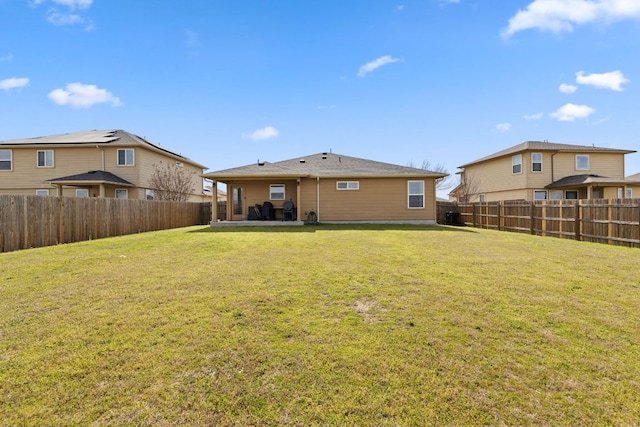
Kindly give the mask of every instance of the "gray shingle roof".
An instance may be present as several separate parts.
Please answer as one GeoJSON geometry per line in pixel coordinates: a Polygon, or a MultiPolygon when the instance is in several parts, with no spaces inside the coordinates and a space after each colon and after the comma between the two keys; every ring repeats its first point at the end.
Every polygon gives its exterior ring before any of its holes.
{"type": "Polygon", "coordinates": [[[118,185],[129,186],[135,186],[132,183],[110,172],[98,170],[99,171],[89,171],[84,173],[57,178],[47,180],[47,181],[55,184],[76,183],[98,183],[118,185]]]}
{"type": "Polygon", "coordinates": [[[183,162],[205,169],[207,168],[190,159],[151,142],[141,137],[122,130],[90,130],[71,133],[21,139],[17,139],[5,141],[0,141],[0,146],[29,146],[52,145],[58,146],[73,145],[87,145],[106,144],[116,146],[142,146],[149,149],[162,152],[167,155],[183,162]]]}
{"type": "Polygon", "coordinates": [[[622,179],[611,178],[593,174],[585,174],[581,175],[573,175],[562,178],[546,186],[546,188],[553,188],[577,186],[592,184],[619,185],[624,184],[628,180],[622,179]]]}
{"type": "Polygon", "coordinates": [[[205,178],[217,179],[273,177],[369,177],[391,176],[440,177],[447,176],[447,174],[391,164],[342,155],[334,153],[319,153],[273,163],[264,162],[223,170],[206,173],[205,178]]]}
{"type": "Polygon", "coordinates": [[[527,151],[556,151],[581,152],[607,152],[627,154],[636,152],[634,150],[618,149],[579,145],[561,144],[548,142],[532,141],[525,142],[495,153],[466,164],[459,166],[459,168],[464,168],[474,164],[527,151]]]}

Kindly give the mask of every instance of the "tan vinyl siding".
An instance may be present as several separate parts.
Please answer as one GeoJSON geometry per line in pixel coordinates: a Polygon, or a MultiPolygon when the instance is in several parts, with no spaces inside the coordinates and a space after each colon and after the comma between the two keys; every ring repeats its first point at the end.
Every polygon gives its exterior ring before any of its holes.
{"type": "Polygon", "coordinates": [[[624,155],[619,153],[566,153],[562,152],[554,155],[554,180],[573,175],[592,174],[615,178],[624,179],[624,155]],[[576,169],[576,154],[584,155],[588,154],[590,158],[590,166],[589,170],[580,170],[576,169]]]}
{"type": "Polygon", "coordinates": [[[526,186],[527,174],[530,166],[528,157],[523,155],[523,172],[519,174],[512,174],[512,157],[510,156],[494,160],[494,161],[482,163],[465,168],[465,175],[472,178],[478,185],[480,190],[479,193],[489,193],[499,191],[515,190],[526,186]]]}
{"type": "MultiPolygon", "coordinates": [[[[409,220],[435,220],[435,187],[433,178],[415,179],[425,181],[425,207],[421,209],[408,209],[408,178],[379,178],[359,179],[359,190],[336,190],[336,184],[340,179],[330,179],[326,178],[320,180],[320,202],[319,217],[321,221],[379,221],[392,220],[396,221],[409,220]]],[[[302,209],[306,210],[307,197],[305,188],[305,204],[302,209]]],[[[312,196],[316,194],[315,190],[310,192],[312,196]]],[[[357,180],[352,178],[348,180],[357,180]]]]}
{"type": "MultiPolygon", "coordinates": [[[[181,162],[184,168],[193,173],[192,184],[194,190],[189,201],[201,201],[195,199],[200,199],[204,200],[203,191],[203,182],[201,176],[203,170],[190,164],[147,149],[136,147],[135,159],[138,176],[135,182],[138,182],[140,187],[144,189],[150,188],[150,180],[156,167],[167,163],[175,165],[177,161],[181,162]]],[[[206,197],[206,201],[209,201],[210,197],[206,197]]],[[[144,191],[143,194],[141,198],[144,198],[144,191]]]]}

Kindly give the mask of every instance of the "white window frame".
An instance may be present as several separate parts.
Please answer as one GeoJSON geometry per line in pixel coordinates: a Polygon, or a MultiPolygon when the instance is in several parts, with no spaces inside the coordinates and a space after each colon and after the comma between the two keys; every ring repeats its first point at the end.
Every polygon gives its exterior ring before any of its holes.
{"type": "Polygon", "coordinates": [[[531,171],[534,173],[541,173],[543,170],[543,154],[541,153],[532,153],[531,156],[531,171]],[[535,165],[539,165],[539,170],[536,170],[535,165]],[[539,156],[539,161],[535,161],[537,156],[539,156]]]}
{"type": "Polygon", "coordinates": [[[587,154],[579,154],[575,156],[575,166],[576,170],[590,170],[590,156],[587,154]],[[581,163],[579,159],[583,159],[584,162],[586,158],[586,167],[582,166],[581,168],[580,163],[581,163]]]}
{"type": "Polygon", "coordinates": [[[286,188],[285,184],[271,184],[270,187],[269,196],[269,200],[285,200],[286,198],[286,188]],[[281,186],[282,190],[282,192],[278,191],[274,192],[274,187],[280,188],[281,186]]]}
{"type": "Polygon", "coordinates": [[[131,148],[126,148],[128,149],[118,149],[117,152],[117,165],[120,166],[135,166],[135,150],[131,148]],[[120,161],[120,153],[124,151],[124,161],[122,164],[120,161]],[[127,157],[130,157],[126,154],[130,152],[131,154],[130,159],[127,157]]]}
{"type": "Polygon", "coordinates": [[[549,193],[549,200],[562,200],[564,195],[563,191],[561,190],[550,190],[549,193]]]}
{"type": "Polygon", "coordinates": [[[89,189],[83,188],[80,188],[76,189],[76,197],[83,198],[88,198],[89,196],[89,189]],[[86,191],[86,195],[81,194],[86,191]]]}
{"type": "Polygon", "coordinates": [[[533,196],[534,200],[547,200],[548,195],[546,190],[534,190],[533,192],[533,196]],[[544,196],[543,198],[539,198],[538,196],[539,194],[543,194],[544,196]]]}
{"type": "Polygon", "coordinates": [[[8,161],[9,167],[8,169],[0,168],[0,172],[8,172],[13,170],[12,150],[8,149],[0,149],[0,164],[8,161]],[[4,153],[8,153],[8,158],[3,157],[2,154],[4,153]]]}
{"type": "Polygon", "coordinates": [[[336,189],[342,191],[355,190],[359,190],[359,181],[337,181],[336,184],[336,189]]]}
{"type": "Polygon", "coordinates": [[[480,200],[478,201],[482,203],[486,202],[486,195],[484,194],[479,194],[478,199],[480,200]]]}
{"type": "Polygon", "coordinates": [[[145,199],[148,200],[154,200],[155,198],[154,190],[152,189],[146,189],[145,192],[145,199]]]}
{"type": "Polygon", "coordinates": [[[407,200],[409,209],[425,209],[425,180],[409,180],[407,183],[407,190],[408,198],[407,200]],[[412,196],[414,199],[417,195],[421,197],[421,206],[412,206],[412,196]],[[415,183],[419,183],[421,187],[421,192],[412,192],[412,184],[417,184],[415,183]]]}
{"type": "Polygon", "coordinates": [[[53,168],[54,166],[54,150],[38,150],[37,153],[37,167],[40,168],[53,168]],[[40,163],[40,154],[43,153],[43,164],[40,163]],[[50,159],[48,159],[47,153],[50,153],[50,159]],[[50,160],[50,162],[47,161],[50,160]]]}
{"type": "Polygon", "coordinates": [[[37,189],[36,191],[36,195],[39,196],[49,196],[49,190],[47,189],[37,189]]]}
{"type": "Polygon", "coordinates": [[[522,174],[522,154],[512,155],[512,174],[514,175],[518,174],[522,174]],[[516,172],[516,167],[518,167],[518,169],[516,172]]]}
{"type": "Polygon", "coordinates": [[[118,199],[128,199],[128,189],[115,189],[115,198],[118,199]],[[118,193],[122,193],[120,192],[124,192],[125,196],[126,197],[118,197],[118,193]]]}
{"type": "Polygon", "coordinates": [[[626,198],[629,199],[633,198],[632,195],[633,193],[632,188],[627,188],[626,191],[626,198]]]}

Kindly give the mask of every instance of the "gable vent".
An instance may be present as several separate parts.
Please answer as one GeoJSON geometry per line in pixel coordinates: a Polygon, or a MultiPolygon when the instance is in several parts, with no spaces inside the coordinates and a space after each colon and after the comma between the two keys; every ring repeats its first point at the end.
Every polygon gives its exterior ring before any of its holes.
{"type": "Polygon", "coordinates": [[[304,159],[300,159],[299,161],[300,163],[304,163],[307,161],[304,159]]]}

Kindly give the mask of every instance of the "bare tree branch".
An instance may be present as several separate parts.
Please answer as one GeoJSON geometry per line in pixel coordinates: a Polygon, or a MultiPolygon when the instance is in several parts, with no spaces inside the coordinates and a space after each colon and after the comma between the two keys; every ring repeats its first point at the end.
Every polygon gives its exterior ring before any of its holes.
{"type": "MultiPolygon", "coordinates": [[[[424,160],[419,168],[426,171],[448,174],[448,172],[444,164],[440,163],[434,165],[433,166],[429,160],[424,160]]],[[[436,179],[436,190],[446,190],[452,187],[452,184],[449,179],[450,175],[445,177],[439,178],[436,179]]],[[[413,164],[413,162],[409,162],[407,166],[410,167],[417,168],[413,164]]]]}
{"type": "Polygon", "coordinates": [[[189,197],[195,190],[193,179],[194,173],[177,164],[160,162],[160,164],[154,164],[154,170],[150,179],[150,185],[154,192],[154,199],[158,200],[181,201],[187,201],[189,197]]]}

